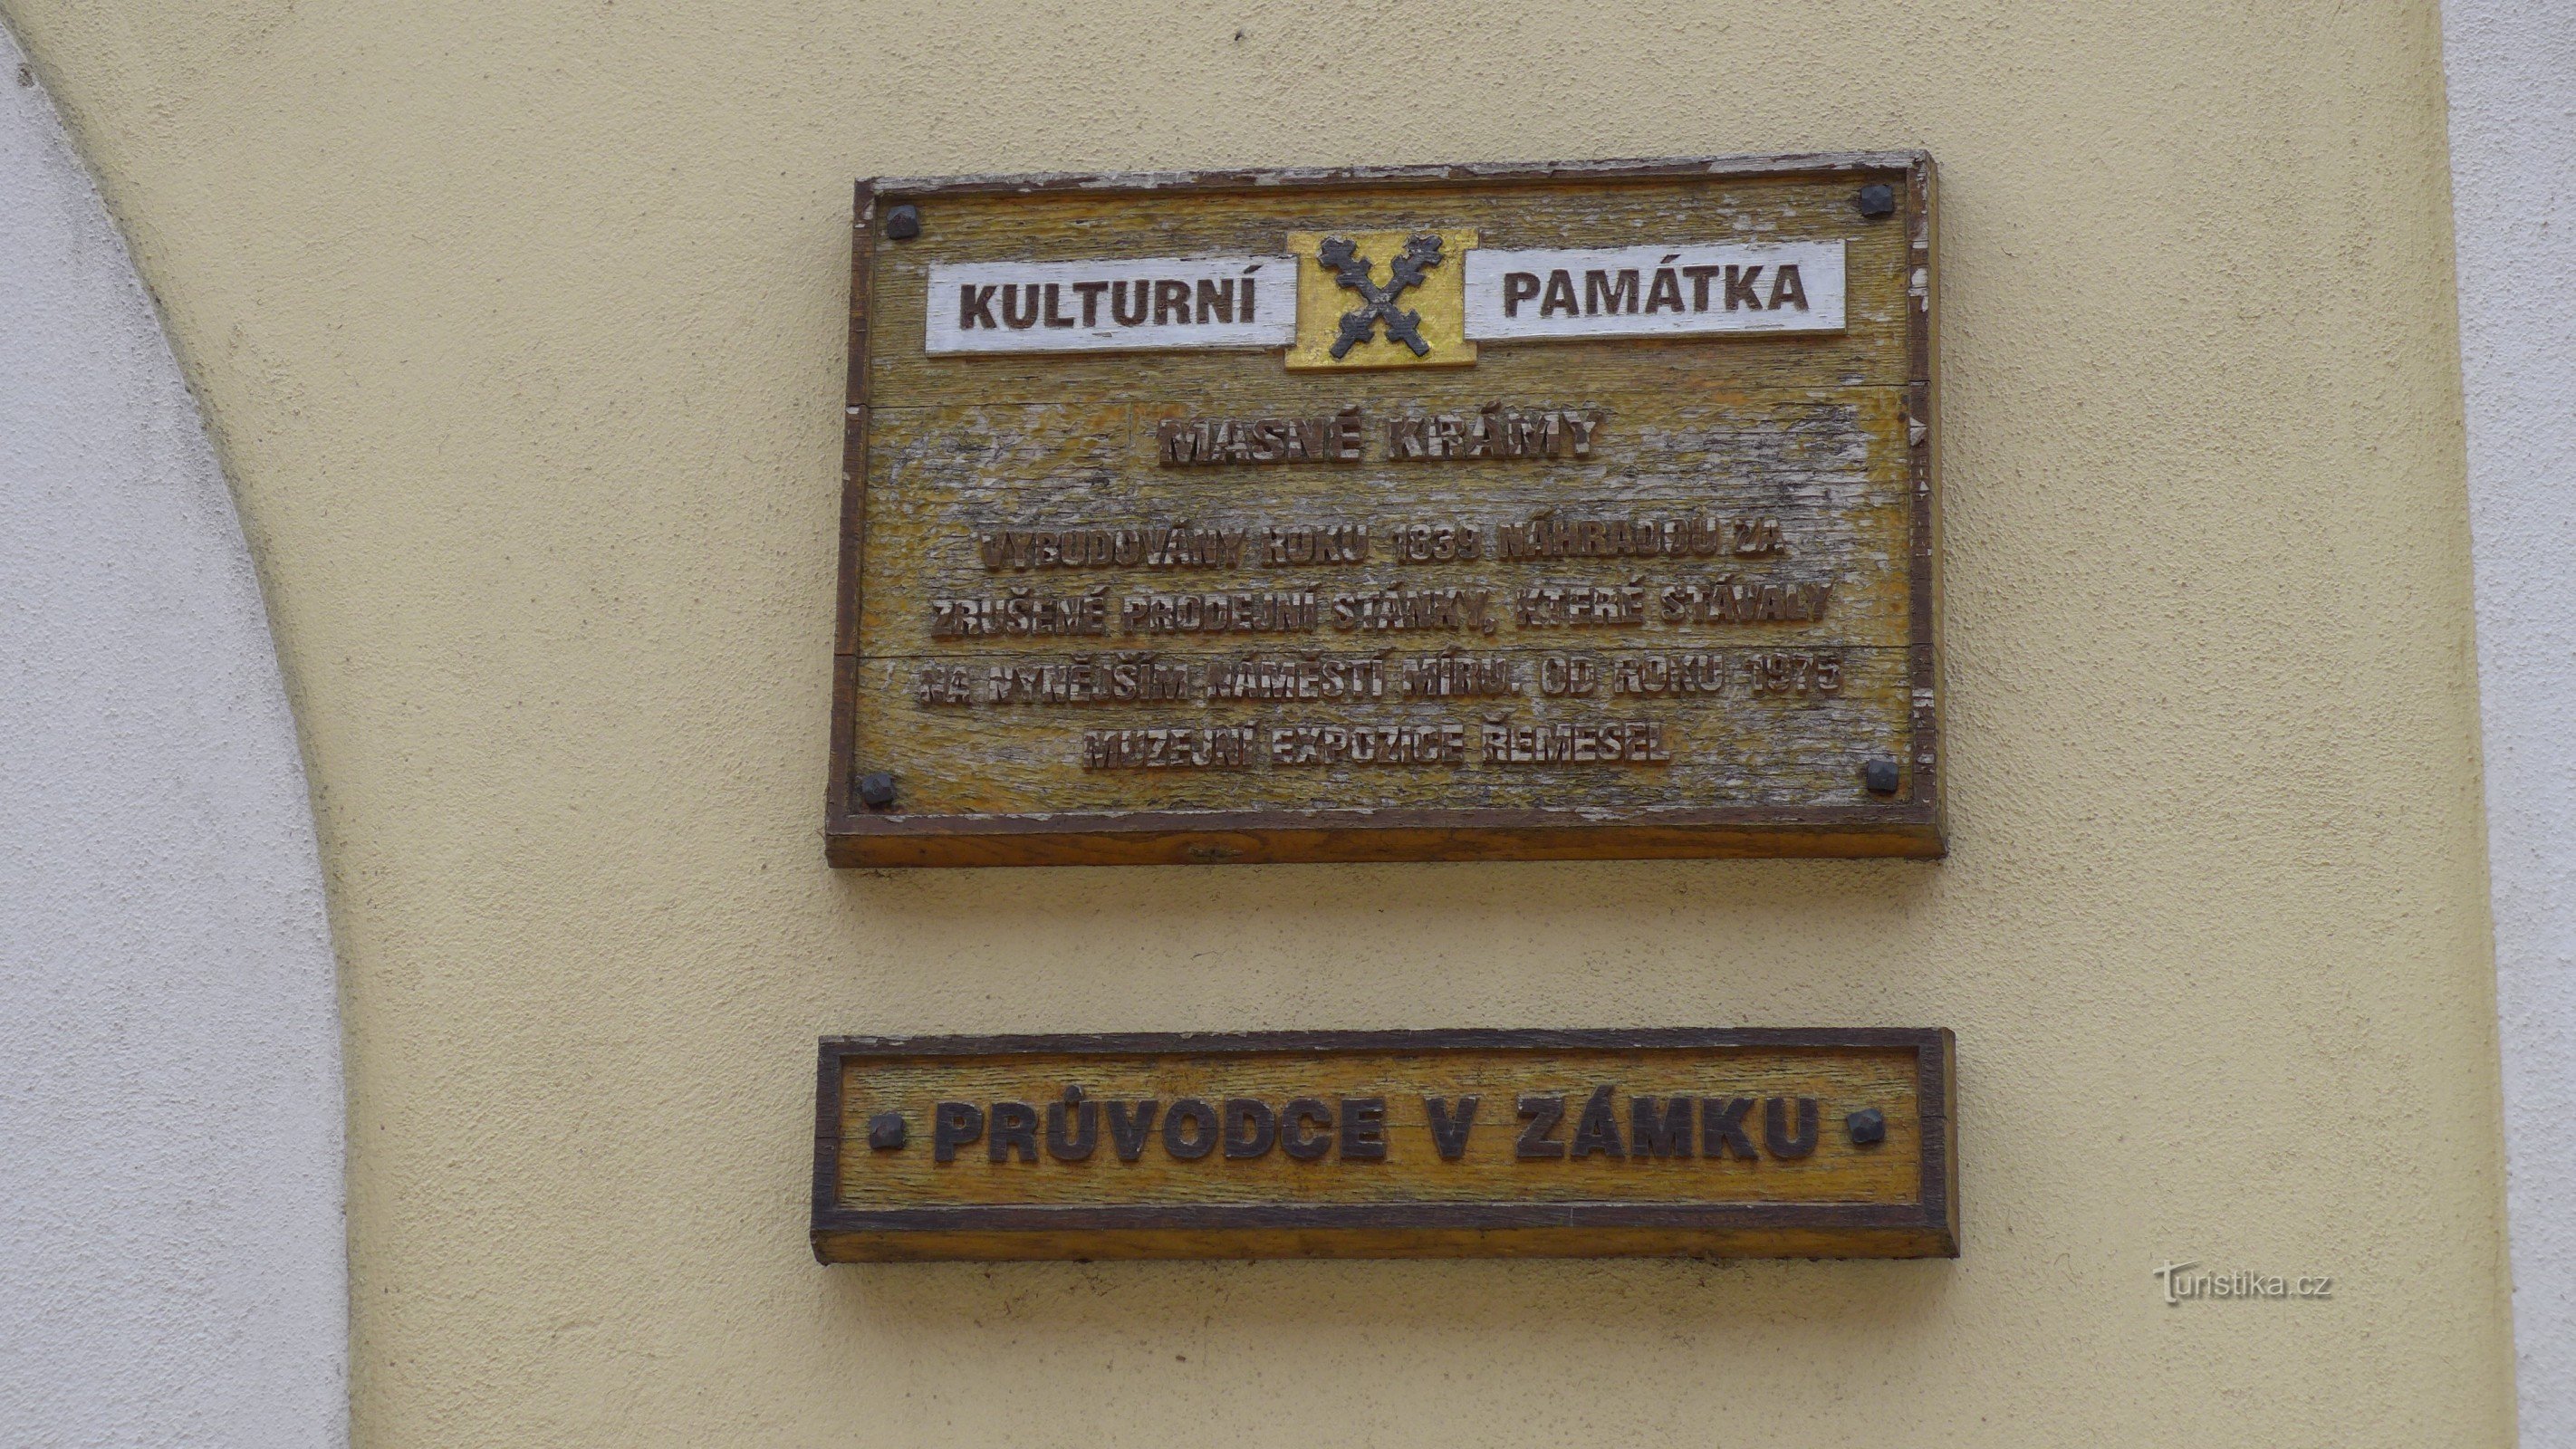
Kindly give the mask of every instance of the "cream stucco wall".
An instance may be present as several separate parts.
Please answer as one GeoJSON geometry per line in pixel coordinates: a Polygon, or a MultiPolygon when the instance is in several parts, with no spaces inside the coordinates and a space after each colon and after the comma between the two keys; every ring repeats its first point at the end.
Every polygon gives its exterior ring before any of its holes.
{"type": "Polygon", "coordinates": [[[159,296],[238,490],[304,736],[347,1002],[355,1436],[362,1445],[1478,1443],[2501,1444],[2512,1432],[2499,1143],[2438,24],[2430,5],[1742,4],[1674,13],[1605,5],[939,5],[0,0],[52,86],[159,296]],[[1952,857],[1942,865],[1751,863],[837,874],[821,864],[820,822],[849,178],[864,173],[1653,154],[1924,145],[1944,164],[1952,857]],[[851,1030],[1858,1022],[1952,1025],[1960,1033],[1965,1257],[1926,1264],[1309,1264],[818,1269],[803,1244],[813,1037],[851,1030]],[[2150,1270],[2179,1261],[2336,1277],[2331,1302],[2165,1305],[2150,1270]]]}

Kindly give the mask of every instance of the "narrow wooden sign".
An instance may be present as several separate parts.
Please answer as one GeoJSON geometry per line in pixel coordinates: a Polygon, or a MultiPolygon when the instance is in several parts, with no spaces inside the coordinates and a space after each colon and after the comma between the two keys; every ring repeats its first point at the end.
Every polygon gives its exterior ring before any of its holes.
{"type": "Polygon", "coordinates": [[[824,1039],[820,1049],[812,1242],[818,1260],[1535,1256],[1955,1257],[1959,1246],[1951,1032],[1931,1029],[1633,1030],[1629,1031],[1434,1031],[824,1039]]]}
{"type": "Polygon", "coordinates": [[[1554,165],[863,181],[856,195],[828,855],[843,866],[1658,856],[1939,854],[1934,165],[1919,152],[1554,165]]]}

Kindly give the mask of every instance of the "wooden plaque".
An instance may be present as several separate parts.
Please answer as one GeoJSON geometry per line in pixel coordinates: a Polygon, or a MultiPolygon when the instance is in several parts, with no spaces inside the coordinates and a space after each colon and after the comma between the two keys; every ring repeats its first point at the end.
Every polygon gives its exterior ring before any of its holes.
{"type": "Polygon", "coordinates": [[[1958,1251],[1952,1036],[1945,1029],[1434,1031],[827,1039],[821,1042],[811,1243],[821,1262],[946,1259],[1537,1256],[1954,1257],[1958,1251]]]}
{"type": "Polygon", "coordinates": [[[875,866],[1746,855],[1940,855],[1943,845],[1938,763],[1934,166],[1905,153],[1554,165],[861,182],[856,198],[839,619],[826,835],[834,864],[875,866]]]}

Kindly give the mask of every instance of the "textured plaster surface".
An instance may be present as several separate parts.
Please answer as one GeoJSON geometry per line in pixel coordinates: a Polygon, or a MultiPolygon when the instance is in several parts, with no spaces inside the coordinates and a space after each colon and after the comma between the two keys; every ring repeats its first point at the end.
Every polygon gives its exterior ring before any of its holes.
{"type": "Polygon", "coordinates": [[[2534,1446],[2576,1443],[2576,1179],[2576,1152],[2566,1126],[2576,1118],[2576,589],[2576,265],[2576,7],[2497,0],[2449,0],[2444,12],[2492,881],[2508,1146],[2508,1182],[2522,1442],[2534,1446]]]}
{"type": "Polygon", "coordinates": [[[1529,5],[577,3],[9,0],[136,243],[233,468],[312,765],[350,1016],[355,1410],[367,1445],[1339,1444],[2502,1445],[2513,1433],[2502,1177],[2438,16],[2430,3],[1529,5]],[[850,178],[857,174],[1569,157],[1921,145],[1944,164],[1950,777],[1950,860],[835,874],[820,855],[850,178]],[[804,1247],[814,1038],[823,1032],[1862,1022],[1959,1030],[1966,1256],[1916,1264],[1442,1263],[816,1268],[804,1247]],[[2336,1277],[2331,1301],[2164,1304],[2151,1271],[2164,1262],[2336,1277]]]}
{"type": "Polygon", "coordinates": [[[104,1446],[328,1446],[347,1442],[347,1321],[342,1194],[343,1101],[335,975],[306,779],[253,566],[223,477],[154,309],[100,200],[12,40],[0,31],[0,1444],[38,1449],[104,1446]]]}

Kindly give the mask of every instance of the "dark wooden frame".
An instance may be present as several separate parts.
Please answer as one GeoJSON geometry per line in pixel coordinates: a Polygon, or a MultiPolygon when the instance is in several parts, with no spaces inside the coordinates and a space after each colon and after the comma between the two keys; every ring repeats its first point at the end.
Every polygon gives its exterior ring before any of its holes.
{"type": "Polygon", "coordinates": [[[1077,865],[1786,856],[1937,858],[1947,852],[1939,747],[1938,555],[1937,170],[1926,151],[1894,151],[1553,163],[862,179],[855,190],[838,595],[826,826],[827,858],[835,866],[1077,865]],[[1907,417],[1924,430],[1912,448],[1909,674],[1914,715],[1904,793],[1888,803],[1854,807],[1745,807],[1655,811],[1650,817],[1604,822],[1570,811],[1475,808],[1335,811],[1125,812],[942,816],[872,813],[856,800],[856,782],[868,767],[855,757],[859,595],[864,544],[869,396],[866,328],[873,235],[880,207],[946,195],[1081,192],[1094,195],[1445,185],[1554,185],[1659,178],[1802,176],[1882,177],[1896,190],[1900,223],[1921,275],[1907,337],[1907,417]]]}
{"type": "Polygon", "coordinates": [[[1665,1028],[1622,1030],[1470,1029],[821,1038],[819,1045],[810,1239],[817,1261],[1262,1257],[1596,1256],[1957,1257],[1959,1248],[1954,1035],[1946,1028],[1665,1028]],[[1049,1206],[974,1205],[860,1210],[839,1205],[844,1063],[855,1058],[881,1058],[1258,1053],[1369,1054],[1480,1050],[1764,1049],[1912,1049],[1921,1126],[1920,1198],[1915,1204],[1587,1202],[1049,1206]]]}

